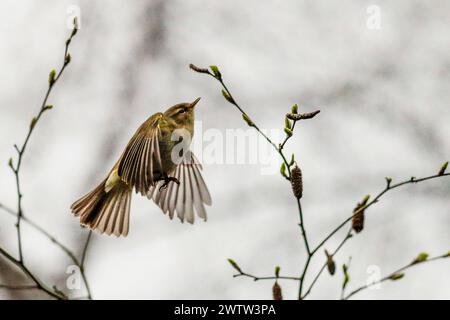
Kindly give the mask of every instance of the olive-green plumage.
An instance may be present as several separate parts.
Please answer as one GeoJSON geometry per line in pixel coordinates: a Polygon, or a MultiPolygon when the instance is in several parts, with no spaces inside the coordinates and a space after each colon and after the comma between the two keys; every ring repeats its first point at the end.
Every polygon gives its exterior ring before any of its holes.
{"type": "Polygon", "coordinates": [[[153,200],[172,219],[175,214],[183,221],[194,222],[194,211],[200,218],[207,219],[204,204],[211,205],[211,198],[209,192],[200,172],[201,166],[193,154],[188,149],[194,130],[194,109],[200,98],[191,103],[181,103],[173,106],[163,113],[156,113],[148,119],[140,126],[127,145],[123,153],[104,181],[92,191],[74,203],[71,208],[74,215],[80,217],[80,223],[92,229],[102,233],[127,236],[129,228],[129,215],[132,189],[153,200]],[[173,138],[178,131],[183,132],[182,139],[185,147],[181,153],[175,152],[180,141],[173,138]]]}

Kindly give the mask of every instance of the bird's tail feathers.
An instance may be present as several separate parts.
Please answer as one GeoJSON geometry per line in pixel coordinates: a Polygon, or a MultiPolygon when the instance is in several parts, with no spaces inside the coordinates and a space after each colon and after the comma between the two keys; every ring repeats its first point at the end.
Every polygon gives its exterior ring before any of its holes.
{"type": "Polygon", "coordinates": [[[118,182],[106,192],[105,188],[106,182],[106,178],[102,183],[89,193],[74,203],[71,207],[72,212],[75,216],[80,218],[80,223],[89,228],[109,235],[113,234],[116,236],[127,236],[129,229],[129,219],[132,190],[125,182],[121,181],[118,182]]]}

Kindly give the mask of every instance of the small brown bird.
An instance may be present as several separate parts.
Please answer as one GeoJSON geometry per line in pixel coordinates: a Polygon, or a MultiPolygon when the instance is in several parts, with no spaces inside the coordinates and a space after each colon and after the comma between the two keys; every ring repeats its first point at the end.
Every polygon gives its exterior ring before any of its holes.
{"type": "Polygon", "coordinates": [[[74,203],[71,207],[73,214],[80,219],[81,224],[90,228],[109,235],[126,236],[129,230],[129,218],[131,197],[133,188],[138,192],[154,201],[172,220],[175,213],[182,222],[194,223],[194,210],[198,216],[206,221],[207,217],[204,204],[211,205],[211,197],[200,171],[202,167],[191,151],[187,150],[194,131],[194,108],[201,98],[197,98],[193,103],[181,103],[173,106],[163,113],[156,113],[144,122],[138,129],[127,145],[123,153],[106,178],[92,191],[74,203]],[[174,134],[178,128],[191,136],[174,139],[174,134]],[[182,142],[186,143],[179,153],[174,147],[182,142]]]}

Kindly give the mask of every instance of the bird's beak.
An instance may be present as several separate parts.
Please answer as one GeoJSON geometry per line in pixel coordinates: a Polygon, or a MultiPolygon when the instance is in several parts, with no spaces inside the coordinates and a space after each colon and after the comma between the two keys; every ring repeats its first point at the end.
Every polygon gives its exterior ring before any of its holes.
{"type": "Polygon", "coordinates": [[[194,108],[198,102],[199,102],[201,98],[199,97],[193,101],[189,106],[190,108],[194,108]]]}

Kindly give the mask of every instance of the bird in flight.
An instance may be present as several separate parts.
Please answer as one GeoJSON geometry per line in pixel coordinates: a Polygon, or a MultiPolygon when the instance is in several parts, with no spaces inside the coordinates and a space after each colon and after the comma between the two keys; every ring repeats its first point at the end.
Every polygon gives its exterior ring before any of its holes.
{"type": "Polygon", "coordinates": [[[204,204],[211,205],[211,197],[205,182],[201,174],[202,167],[193,153],[188,149],[194,130],[194,109],[201,98],[197,98],[194,102],[176,104],[163,113],[159,112],[153,115],[142,124],[128,143],[124,151],[105,179],[93,190],[72,204],[71,209],[73,214],[80,219],[81,225],[108,235],[127,236],[129,229],[130,204],[133,189],[138,193],[151,199],[172,219],[175,215],[183,222],[194,223],[195,213],[206,222],[207,216],[204,204]]]}

